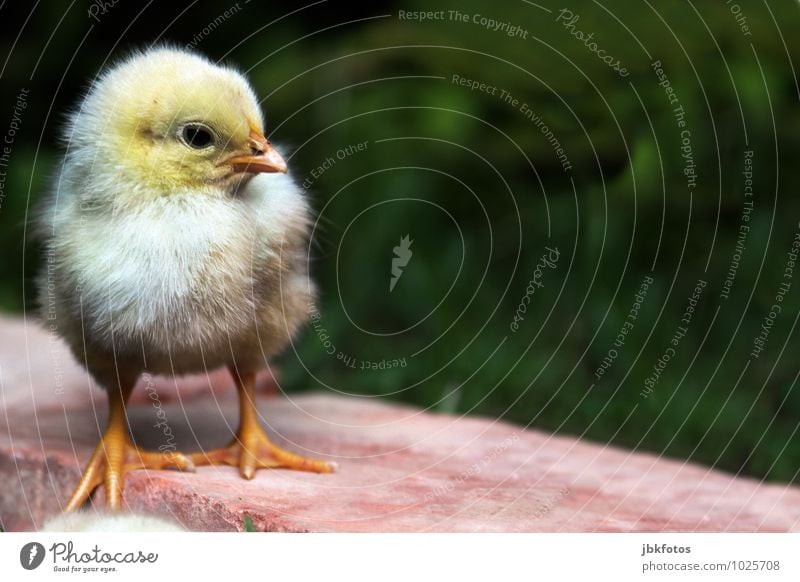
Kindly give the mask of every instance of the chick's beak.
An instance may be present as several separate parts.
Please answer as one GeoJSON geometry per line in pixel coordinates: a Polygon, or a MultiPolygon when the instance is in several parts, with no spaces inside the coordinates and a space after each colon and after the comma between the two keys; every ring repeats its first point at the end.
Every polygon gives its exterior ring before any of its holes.
{"type": "Polygon", "coordinates": [[[248,143],[252,153],[245,155],[237,155],[228,159],[224,162],[231,166],[235,172],[264,173],[287,172],[287,166],[284,160],[261,133],[251,129],[249,136],[248,143]]]}

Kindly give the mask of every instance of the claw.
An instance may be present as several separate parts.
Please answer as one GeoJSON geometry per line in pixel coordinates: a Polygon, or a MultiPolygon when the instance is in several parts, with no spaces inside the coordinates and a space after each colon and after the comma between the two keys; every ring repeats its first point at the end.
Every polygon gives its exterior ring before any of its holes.
{"type": "Polygon", "coordinates": [[[227,447],[206,452],[197,452],[188,456],[197,466],[210,465],[227,465],[239,468],[241,477],[249,480],[254,478],[257,469],[266,468],[282,468],[321,473],[330,473],[336,469],[336,464],[320,460],[306,458],[282,449],[273,444],[259,426],[249,430],[247,437],[240,436],[227,447]]]}
{"type": "Polygon", "coordinates": [[[249,480],[254,478],[257,470],[261,468],[283,468],[320,473],[332,473],[336,468],[335,463],[306,458],[276,446],[269,439],[259,424],[257,411],[255,405],[255,373],[239,374],[232,368],[231,373],[236,381],[239,392],[240,410],[240,425],[237,437],[227,447],[206,452],[198,452],[190,455],[190,459],[197,465],[226,465],[238,467],[242,477],[249,480]]]}
{"type": "Polygon", "coordinates": [[[131,471],[141,469],[150,469],[159,470],[169,467],[191,472],[195,471],[195,466],[190,457],[173,451],[165,452],[147,451],[133,445],[125,432],[111,424],[106,433],[98,444],[84,471],[81,479],[66,506],[64,511],[73,511],[79,509],[91,496],[94,490],[102,484],[105,488],[107,507],[112,510],[121,510],[122,492],[126,474],[131,471]]]}

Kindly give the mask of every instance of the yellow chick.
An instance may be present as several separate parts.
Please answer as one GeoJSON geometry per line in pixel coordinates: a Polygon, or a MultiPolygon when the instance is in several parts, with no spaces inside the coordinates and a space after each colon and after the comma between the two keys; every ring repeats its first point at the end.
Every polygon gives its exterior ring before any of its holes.
{"type": "Polygon", "coordinates": [[[192,470],[196,464],[226,464],[238,467],[242,476],[250,480],[259,467],[280,467],[318,472],[332,472],[334,464],[298,456],[272,444],[259,424],[255,400],[255,377],[268,358],[283,348],[306,319],[315,290],[308,273],[306,255],[311,211],[300,189],[288,174],[284,160],[266,138],[259,103],[247,80],[235,70],[217,65],[196,54],[171,48],[158,48],[135,54],[107,71],[95,81],[76,111],[70,115],[64,136],[67,149],[53,188],[37,219],[37,229],[44,240],[48,267],[39,280],[40,298],[50,323],[109,396],[109,419],[107,428],[67,505],[67,511],[81,507],[97,486],[104,484],[108,508],[120,509],[125,473],[138,468],[192,470]],[[175,375],[206,371],[227,365],[240,392],[240,425],[235,440],[226,448],[188,455],[143,450],[133,445],[126,428],[125,405],[140,373],[175,375]]]}

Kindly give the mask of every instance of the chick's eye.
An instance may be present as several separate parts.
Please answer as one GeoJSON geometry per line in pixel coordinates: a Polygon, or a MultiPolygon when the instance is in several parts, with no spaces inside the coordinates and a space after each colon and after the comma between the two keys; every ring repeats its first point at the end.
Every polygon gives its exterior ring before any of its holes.
{"type": "Polygon", "coordinates": [[[186,125],[181,129],[180,136],[183,142],[190,147],[197,149],[205,148],[211,145],[214,141],[214,137],[211,131],[206,127],[198,125],[186,125]]]}

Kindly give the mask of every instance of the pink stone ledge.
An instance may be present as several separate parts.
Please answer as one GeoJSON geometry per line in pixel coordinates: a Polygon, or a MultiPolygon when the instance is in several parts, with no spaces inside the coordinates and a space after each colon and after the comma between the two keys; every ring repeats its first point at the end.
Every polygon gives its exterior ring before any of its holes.
{"type": "MultiPolygon", "coordinates": [[[[299,532],[651,532],[660,531],[715,532],[800,531],[800,489],[743,478],[646,453],[633,452],[484,419],[434,414],[373,399],[324,394],[276,396],[274,390],[260,395],[260,410],[271,437],[283,446],[309,456],[335,460],[340,467],[337,473],[320,475],[283,470],[261,470],[253,481],[242,480],[234,467],[201,467],[193,474],[170,471],[136,471],[128,475],[124,500],[130,510],[170,517],[189,529],[204,531],[243,531],[247,515],[257,530],[299,532]]],[[[32,322],[0,317],[0,510],[0,520],[7,531],[33,530],[61,510],[105,424],[105,394],[94,387],[62,347],[32,322]]],[[[221,446],[229,441],[237,422],[236,394],[225,372],[181,381],[178,389],[173,380],[156,380],[157,405],[142,385],[128,413],[136,444],[154,449],[174,445],[181,452],[221,446]]],[[[95,507],[102,511],[102,492],[96,496],[95,507]]]]}

